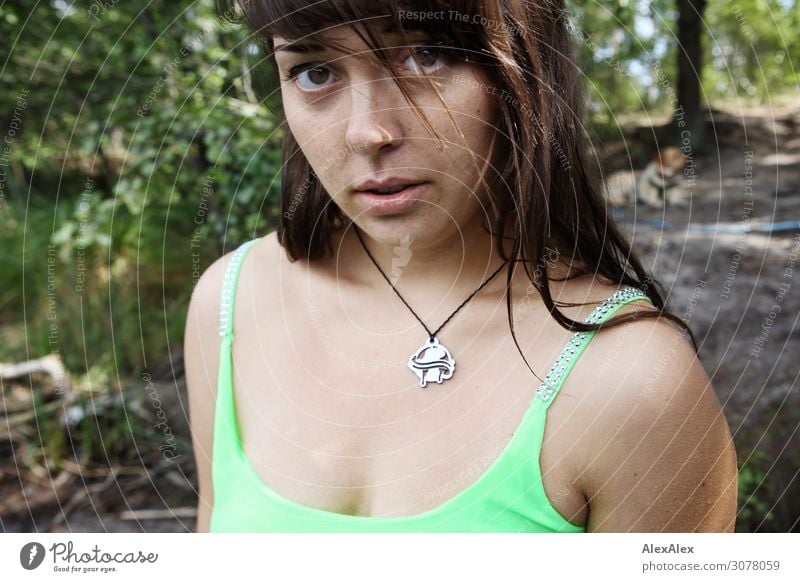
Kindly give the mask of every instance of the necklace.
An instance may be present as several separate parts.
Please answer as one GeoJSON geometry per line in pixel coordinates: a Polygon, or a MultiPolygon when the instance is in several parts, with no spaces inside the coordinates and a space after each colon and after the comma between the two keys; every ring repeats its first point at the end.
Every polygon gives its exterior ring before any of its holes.
{"type": "Polygon", "coordinates": [[[460,310],[486,285],[497,275],[506,263],[506,261],[463,302],[436,330],[432,332],[405,300],[380,267],[366,246],[357,227],[353,227],[364,250],[378,270],[397,295],[428,333],[428,340],[409,357],[408,366],[420,380],[420,387],[425,388],[429,382],[440,383],[453,377],[455,369],[455,360],[451,355],[448,349],[440,343],[436,335],[453,317],[460,310]]]}

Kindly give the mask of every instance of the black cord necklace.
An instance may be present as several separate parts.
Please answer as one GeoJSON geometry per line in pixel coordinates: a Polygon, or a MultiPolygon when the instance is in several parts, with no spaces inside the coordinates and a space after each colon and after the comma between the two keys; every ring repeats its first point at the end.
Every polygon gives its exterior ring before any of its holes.
{"type": "Polygon", "coordinates": [[[452,377],[455,369],[455,361],[448,350],[439,342],[436,335],[453,317],[459,311],[486,285],[496,276],[507,262],[507,260],[467,298],[436,330],[432,332],[401,295],[380,267],[365,245],[358,228],[354,226],[355,231],[363,248],[367,255],[396,294],[424,328],[428,334],[428,340],[409,358],[408,365],[419,379],[421,388],[425,388],[428,382],[435,382],[440,384],[452,377]]]}

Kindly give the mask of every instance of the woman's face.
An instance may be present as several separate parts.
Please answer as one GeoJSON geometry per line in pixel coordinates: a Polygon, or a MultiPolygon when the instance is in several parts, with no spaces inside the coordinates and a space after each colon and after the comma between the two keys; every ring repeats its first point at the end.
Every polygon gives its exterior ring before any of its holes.
{"type": "Polygon", "coordinates": [[[402,44],[399,34],[384,38],[384,43],[420,107],[447,146],[443,148],[403,96],[388,70],[381,66],[352,28],[340,25],[319,35],[344,44],[352,52],[344,53],[324,48],[300,52],[280,49],[287,39],[274,37],[283,103],[288,125],[318,179],[340,209],[373,238],[391,244],[410,239],[424,247],[454,237],[470,236],[487,215],[492,216],[488,193],[479,181],[483,173],[490,178],[488,155],[493,139],[496,109],[491,96],[495,91],[477,66],[426,44],[424,33],[408,32],[410,47],[394,48],[402,44]],[[412,185],[392,196],[373,192],[387,180],[412,185]],[[452,121],[436,95],[436,88],[452,114],[452,121]]]}

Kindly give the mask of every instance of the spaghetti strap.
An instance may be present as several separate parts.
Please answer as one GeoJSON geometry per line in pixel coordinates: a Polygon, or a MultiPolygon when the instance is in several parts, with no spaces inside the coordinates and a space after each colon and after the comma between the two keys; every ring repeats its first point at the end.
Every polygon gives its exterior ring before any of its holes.
{"type": "Polygon", "coordinates": [[[246,242],[240,245],[233,253],[226,267],[224,275],[220,304],[219,332],[222,337],[233,339],[233,319],[235,296],[239,273],[244,258],[247,252],[258,239],[258,238],[246,242]]]}
{"type": "Polygon", "coordinates": [[[233,372],[231,346],[233,339],[233,310],[238,276],[246,253],[258,239],[254,239],[243,244],[234,251],[225,269],[220,301],[220,310],[219,331],[221,338],[219,350],[219,359],[217,389],[213,435],[212,472],[215,490],[229,487],[229,481],[232,477],[230,473],[229,466],[239,453],[241,440],[236,421],[235,402],[232,381],[233,372]]]}
{"type": "MultiPolygon", "coordinates": [[[[581,354],[598,330],[584,332],[576,332],[564,348],[545,377],[536,394],[545,404],[545,408],[549,407],[581,354]]],[[[652,302],[645,292],[635,287],[628,287],[616,291],[593,310],[585,320],[584,323],[594,324],[606,321],[624,305],[637,300],[643,299],[652,302]]]]}

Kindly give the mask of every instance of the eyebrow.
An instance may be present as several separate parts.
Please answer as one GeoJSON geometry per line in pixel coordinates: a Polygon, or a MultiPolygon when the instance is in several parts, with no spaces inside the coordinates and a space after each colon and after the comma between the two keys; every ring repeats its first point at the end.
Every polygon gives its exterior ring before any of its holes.
{"type": "Polygon", "coordinates": [[[321,44],[310,42],[302,42],[296,41],[278,45],[274,48],[274,52],[277,53],[282,51],[285,52],[301,53],[318,52],[325,50],[325,48],[321,44]]]}
{"type": "MultiPolygon", "coordinates": [[[[287,43],[281,44],[274,47],[274,54],[282,51],[286,52],[299,53],[304,54],[314,52],[321,52],[330,48],[319,43],[311,41],[293,41],[287,43]]],[[[379,31],[384,34],[400,32],[392,22],[379,31]]],[[[413,28],[406,27],[407,32],[417,32],[413,28]]]]}

